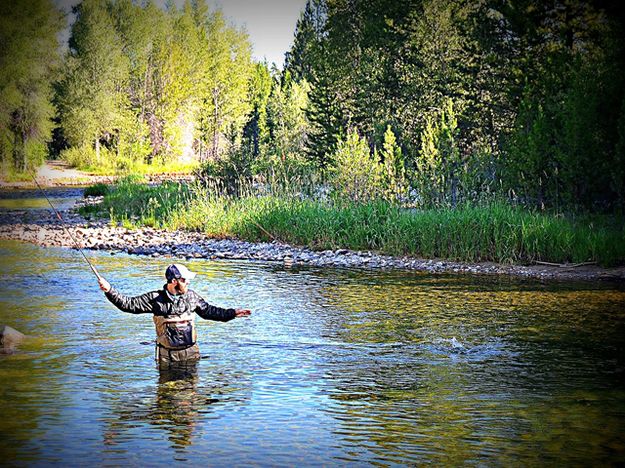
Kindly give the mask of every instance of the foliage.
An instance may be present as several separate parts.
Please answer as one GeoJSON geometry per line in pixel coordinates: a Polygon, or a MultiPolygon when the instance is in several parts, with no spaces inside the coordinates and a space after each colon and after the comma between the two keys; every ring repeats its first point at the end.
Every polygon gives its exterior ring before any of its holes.
{"type": "Polygon", "coordinates": [[[422,205],[456,205],[458,196],[458,181],[461,168],[461,157],[457,142],[458,130],[458,124],[451,100],[447,100],[440,111],[440,116],[438,121],[427,120],[421,139],[421,149],[415,161],[416,170],[415,179],[422,205]]]}
{"type": "Polygon", "coordinates": [[[384,136],[383,146],[381,152],[373,158],[379,160],[381,165],[381,192],[382,198],[391,203],[405,201],[407,197],[408,188],[402,151],[390,126],[387,126],[384,136]]]}
{"type": "Polygon", "coordinates": [[[76,6],[68,51],[51,95],[57,58],[58,12],[45,0],[2,4],[0,68],[0,155],[3,169],[20,170],[44,158],[56,106],[58,148],[68,144],[61,156],[74,164],[98,172],[145,173],[160,169],[174,169],[201,160],[200,179],[204,184],[197,194],[169,186],[165,200],[156,189],[131,188],[123,183],[109,198],[114,217],[130,224],[137,212],[154,224],[194,226],[217,235],[263,236],[253,223],[266,223],[276,237],[317,246],[353,246],[429,256],[510,261],[598,259],[607,263],[621,260],[622,230],[578,222],[570,213],[603,211],[620,215],[625,204],[625,52],[622,42],[624,21],[607,3],[566,0],[457,0],[308,0],[299,20],[283,72],[251,60],[251,45],[245,32],[228,25],[220,10],[210,11],[205,0],[187,0],[180,8],[172,1],[164,9],[151,2],[85,0],[76,6]],[[310,198],[312,194],[326,193],[330,185],[336,197],[310,198]],[[423,210],[408,214],[402,207],[423,210]]]}
{"type": "Polygon", "coordinates": [[[312,77],[312,65],[310,57],[314,52],[317,43],[320,39],[322,35],[327,13],[325,1],[321,0],[307,0],[304,10],[301,13],[296,25],[293,44],[291,48],[285,55],[284,75],[287,75],[292,79],[296,81],[311,81],[312,77]]]}
{"type": "Polygon", "coordinates": [[[360,137],[356,131],[349,131],[345,140],[340,140],[333,156],[334,166],[330,180],[336,193],[341,197],[356,202],[365,202],[381,197],[382,171],[375,154],[372,154],[365,139],[360,137]]]}
{"type": "Polygon", "coordinates": [[[212,237],[233,237],[253,241],[274,239],[319,250],[345,248],[356,250],[371,250],[394,255],[412,255],[427,258],[446,258],[461,261],[487,261],[524,263],[537,261],[560,262],[597,261],[604,265],[625,263],[625,230],[622,222],[614,225],[609,218],[594,216],[567,218],[514,207],[507,203],[496,202],[480,205],[462,204],[453,209],[439,208],[424,210],[408,210],[381,200],[354,202],[323,200],[306,197],[254,193],[252,186],[243,191],[246,195],[238,197],[225,196],[218,186],[188,187],[177,184],[154,186],[139,183],[136,179],[123,181],[105,200],[105,206],[115,220],[178,229],[200,230],[212,237]]]}
{"type": "Polygon", "coordinates": [[[141,5],[128,0],[109,2],[102,0],[85,0],[74,9],[77,17],[72,27],[69,52],[56,97],[63,134],[73,150],[64,154],[82,167],[94,163],[91,159],[76,157],[78,147],[81,154],[90,154],[89,146],[95,150],[97,164],[102,170],[128,172],[147,165],[196,159],[217,158],[239,144],[250,105],[249,89],[253,71],[249,41],[245,33],[227,25],[220,11],[210,12],[204,1],[186,2],[180,10],[172,5],[165,11],[151,1],[141,5]]]}
{"type": "MultiPolygon", "coordinates": [[[[157,186],[145,184],[140,176],[133,175],[120,180],[106,196],[99,209],[110,216],[112,222],[121,222],[129,226],[138,223],[155,227],[163,227],[166,220],[173,216],[174,212],[184,206],[189,198],[189,188],[184,184],[169,182],[157,186]]],[[[87,212],[88,208],[82,211],[87,212]]]]}
{"type": "Polygon", "coordinates": [[[16,0],[0,3],[0,86],[0,164],[9,172],[28,171],[44,162],[47,151],[46,143],[50,140],[53,126],[54,107],[51,102],[52,94],[52,81],[58,65],[58,44],[57,35],[63,26],[61,15],[51,0],[16,0]]]}
{"type": "Polygon", "coordinates": [[[102,143],[111,148],[115,142],[124,137],[125,128],[129,125],[129,104],[126,95],[123,91],[128,81],[129,66],[127,57],[123,54],[122,43],[104,0],[86,0],[76,7],[77,18],[73,25],[70,40],[70,50],[65,65],[63,76],[58,86],[57,99],[61,123],[68,142],[75,147],[93,146],[97,163],[102,161],[100,150],[102,143]]]}
{"type": "Polygon", "coordinates": [[[253,160],[260,157],[270,138],[269,133],[267,117],[267,107],[270,95],[273,88],[273,79],[270,71],[266,63],[257,63],[254,68],[254,72],[251,80],[249,93],[251,101],[252,109],[248,119],[243,129],[241,146],[241,150],[249,155],[249,159],[253,160]]]}
{"type": "Polygon", "coordinates": [[[109,185],[102,183],[98,183],[93,185],[92,185],[85,188],[83,194],[84,197],[90,197],[104,196],[109,194],[110,190],[109,185]]]}
{"type": "Polygon", "coordinates": [[[218,158],[227,145],[236,144],[251,108],[248,94],[250,81],[253,75],[253,66],[251,60],[251,46],[246,34],[226,25],[223,15],[218,11],[214,14],[200,17],[198,24],[200,39],[200,46],[198,50],[201,66],[195,94],[200,103],[198,118],[198,124],[200,151],[200,159],[218,158]]]}
{"type": "Polygon", "coordinates": [[[346,129],[354,129],[374,147],[379,147],[387,124],[393,128],[406,163],[407,173],[424,205],[454,205],[467,200],[479,201],[485,194],[509,197],[528,206],[560,210],[578,207],[609,210],[622,206],[619,112],[625,96],[625,51],[622,45],[623,20],[611,10],[590,2],[515,0],[511,2],[433,0],[352,2],[345,0],[310,1],[297,26],[294,45],[288,55],[287,69],[295,79],[307,78],[311,86],[307,115],[310,122],[307,156],[322,169],[332,166],[331,156],[346,129]],[[453,101],[453,120],[445,108],[453,101]]]}
{"type": "Polygon", "coordinates": [[[309,85],[306,81],[294,82],[287,76],[281,82],[271,77],[266,65],[259,65],[252,86],[251,92],[255,97],[253,101],[254,106],[248,117],[241,144],[234,144],[219,158],[206,160],[200,171],[200,177],[206,181],[211,180],[220,184],[231,193],[237,192],[239,182],[254,178],[262,182],[286,186],[296,179],[312,179],[314,169],[304,155],[309,129],[309,125],[305,112],[308,102],[309,85]]]}
{"type": "Polygon", "coordinates": [[[267,110],[269,133],[269,140],[265,148],[265,167],[259,167],[261,173],[268,171],[286,182],[292,178],[305,176],[310,170],[307,161],[304,156],[309,132],[309,123],[305,113],[308,103],[310,88],[309,84],[304,80],[297,82],[290,79],[286,73],[286,78],[281,85],[275,85],[267,103],[267,110]]]}

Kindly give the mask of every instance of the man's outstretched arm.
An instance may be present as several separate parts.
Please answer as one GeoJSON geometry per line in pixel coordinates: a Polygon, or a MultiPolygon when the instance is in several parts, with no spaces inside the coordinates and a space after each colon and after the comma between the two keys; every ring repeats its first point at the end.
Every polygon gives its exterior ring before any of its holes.
{"type": "Polygon", "coordinates": [[[226,322],[239,317],[249,316],[252,312],[248,309],[222,308],[209,304],[202,298],[198,296],[198,305],[196,309],[197,314],[204,319],[226,322]]]}
{"type": "Polygon", "coordinates": [[[135,314],[148,313],[153,312],[152,301],[153,297],[153,293],[148,293],[134,297],[127,296],[121,293],[111,286],[109,282],[100,276],[99,281],[100,288],[104,291],[107,298],[112,304],[122,311],[135,314]]]}

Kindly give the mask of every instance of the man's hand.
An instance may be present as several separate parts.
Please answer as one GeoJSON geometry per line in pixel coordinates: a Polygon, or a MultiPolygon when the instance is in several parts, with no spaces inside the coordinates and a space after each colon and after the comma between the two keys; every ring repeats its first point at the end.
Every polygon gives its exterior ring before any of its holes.
{"type": "Polygon", "coordinates": [[[110,291],[111,290],[111,286],[109,282],[102,277],[99,277],[99,283],[100,289],[106,293],[110,291]]]}
{"type": "Polygon", "coordinates": [[[235,309],[235,317],[242,317],[251,315],[251,310],[247,309],[235,309]]]}

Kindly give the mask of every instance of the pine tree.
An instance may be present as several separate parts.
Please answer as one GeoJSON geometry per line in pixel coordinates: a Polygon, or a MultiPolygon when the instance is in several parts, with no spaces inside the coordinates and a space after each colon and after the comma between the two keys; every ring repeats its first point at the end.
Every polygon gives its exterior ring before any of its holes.
{"type": "Polygon", "coordinates": [[[405,168],[401,149],[397,144],[396,138],[390,126],[387,126],[384,136],[382,151],[377,154],[376,159],[380,159],[381,169],[381,185],[382,197],[389,201],[394,203],[402,201],[405,198],[407,190],[407,183],[405,173],[405,168]]]}
{"type": "Polygon", "coordinates": [[[286,179],[304,169],[306,159],[305,154],[306,146],[309,135],[309,122],[304,111],[308,106],[308,95],[311,89],[305,79],[298,82],[291,80],[287,72],[282,85],[276,84],[271,95],[267,106],[269,127],[271,138],[268,148],[268,153],[272,160],[273,167],[286,179]]]}
{"type": "Polygon", "coordinates": [[[312,71],[313,65],[311,61],[314,49],[321,39],[325,25],[327,13],[327,8],[325,0],[307,0],[304,10],[300,15],[296,25],[293,44],[290,49],[285,55],[284,73],[288,72],[293,80],[298,81],[304,79],[310,82],[312,78],[312,71]]]}
{"type": "Polygon", "coordinates": [[[310,96],[310,103],[306,110],[306,115],[311,125],[306,152],[308,157],[324,172],[332,163],[332,155],[336,149],[336,145],[343,132],[343,121],[339,99],[334,90],[334,82],[332,78],[332,71],[328,64],[321,62],[315,68],[312,78],[310,96]]]}
{"type": "Polygon", "coordinates": [[[333,158],[334,163],[331,179],[335,191],[344,197],[356,202],[364,202],[378,198],[381,194],[382,169],[376,159],[376,155],[371,153],[366,140],[358,135],[356,131],[350,130],[345,139],[339,139],[333,158]]]}
{"type": "Polygon", "coordinates": [[[242,150],[250,155],[250,159],[257,159],[261,154],[261,148],[266,145],[269,139],[269,132],[267,118],[267,106],[274,84],[268,67],[265,62],[255,64],[254,68],[254,72],[250,81],[250,89],[249,94],[251,98],[251,102],[252,110],[246,123],[243,129],[243,139],[242,150]]]}

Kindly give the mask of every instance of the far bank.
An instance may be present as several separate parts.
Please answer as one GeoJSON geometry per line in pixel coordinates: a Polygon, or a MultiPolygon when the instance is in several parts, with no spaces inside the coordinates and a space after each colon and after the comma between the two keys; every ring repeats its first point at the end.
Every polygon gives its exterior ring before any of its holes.
{"type": "MultiPolygon", "coordinates": [[[[369,249],[329,248],[315,249],[303,246],[296,246],[278,239],[258,240],[253,241],[211,236],[197,230],[165,228],[141,225],[136,217],[133,224],[129,220],[112,222],[106,219],[87,219],[71,208],[61,212],[71,232],[85,248],[150,256],[156,257],[167,256],[178,258],[239,259],[258,261],[278,262],[287,266],[295,266],[383,269],[402,269],[432,273],[447,273],[501,275],[553,280],[625,280],[625,270],[622,266],[604,267],[591,262],[564,263],[551,265],[542,263],[526,264],[507,264],[489,261],[473,262],[445,260],[439,257],[426,259],[411,255],[390,255],[369,249]]],[[[73,247],[72,241],[50,210],[23,210],[13,209],[0,214],[0,238],[20,240],[35,243],[39,245],[73,247]]],[[[266,223],[272,230],[274,225],[266,223]]]]}

